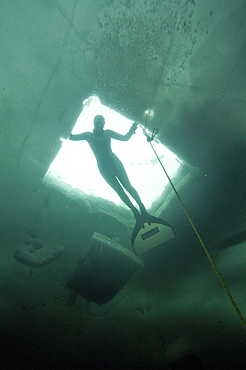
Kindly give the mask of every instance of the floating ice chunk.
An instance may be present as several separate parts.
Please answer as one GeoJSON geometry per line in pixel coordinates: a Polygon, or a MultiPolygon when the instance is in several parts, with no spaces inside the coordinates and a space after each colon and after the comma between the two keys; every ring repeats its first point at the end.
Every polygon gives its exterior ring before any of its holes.
{"type": "Polygon", "coordinates": [[[144,266],[141,259],[117,242],[105,236],[95,232],[92,237],[89,250],[85,257],[80,259],[71,277],[66,284],[66,287],[71,290],[75,291],[87,300],[100,304],[104,304],[111,300],[124,286],[129,278],[138,270],[144,266]]]}
{"type": "Polygon", "coordinates": [[[14,256],[18,261],[33,267],[39,267],[43,266],[52,261],[61,255],[65,251],[66,247],[60,244],[55,244],[57,243],[51,244],[42,242],[37,239],[33,240],[30,240],[18,246],[15,251],[14,256]]]}

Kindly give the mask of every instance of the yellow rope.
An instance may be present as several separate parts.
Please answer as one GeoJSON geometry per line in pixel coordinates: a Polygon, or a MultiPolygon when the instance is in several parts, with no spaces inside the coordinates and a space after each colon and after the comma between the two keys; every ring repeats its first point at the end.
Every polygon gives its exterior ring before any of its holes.
{"type": "Polygon", "coordinates": [[[186,215],[196,235],[212,266],[218,278],[224,289],[230,300],[244,327],[246,330],[246,322],[241,312],[238,307],[229,290],[226,285],[224,280],[221,275],[210,254],[201,237],[188,212],[174,185],[171,180],[163,165],[152,144],[151,141],[149,141],[152,148],[160,164],[170,183],[174,191],[177,196],[186,215]]]}

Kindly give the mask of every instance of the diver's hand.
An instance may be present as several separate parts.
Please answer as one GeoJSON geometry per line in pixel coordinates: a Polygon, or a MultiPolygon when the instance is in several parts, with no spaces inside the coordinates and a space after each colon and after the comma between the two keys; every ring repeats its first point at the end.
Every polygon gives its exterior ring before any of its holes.
{"type": "Polygon", "coordinates": [[[135,132],[137,129],[138,123],[134,122],[131,128],[134,133],[135,133],[135,132]]]}

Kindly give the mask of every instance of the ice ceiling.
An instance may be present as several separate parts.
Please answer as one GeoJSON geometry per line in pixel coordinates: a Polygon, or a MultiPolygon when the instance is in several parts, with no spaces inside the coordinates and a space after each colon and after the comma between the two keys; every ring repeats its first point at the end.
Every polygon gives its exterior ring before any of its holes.
{"type": "MultiPolygon", "coordinates": [[[[217,225],[211,225],[222,237],[225,224],[229,234],[244,228],[244,204],[245,194],[241,183],[244,175],[245,141],[245,23],[244,19],[245,7],[244,1],[165,1],[77,1],[72,2],[60,1],[46,1],[36,4],[25,1],[2,1],[0,6],[2,30],[1,37],[2,123],[1,148],[2,152],[3,192],[15,208],[17,191],[23,184],[38,186],[61,147],[60,137],[68,138],[81,111],[81,103],[91,95],[99,96],[101,103],[131,120],[144,123],[144,112],[151,109],[155,117],[147,124],[150,131],[156,126],[159,130],[158,139],[179,158],[206,175],[207,192],[201,196],[217,213],[217,225]]],[[[197,215],[202,218],[207,212],[199,212],[200,205],[193,203],[190,188],[187,201],[197,206],[197,215]]],[[[4,212],[12,217],[11,207],[3,201],[4,212]]]]}
{"type": "MultiPolygon", "coordinates": [[[[214,234],[214,226],[221,237],[226,224],[229,235],[244,227],[244,190],[240,185],[245,177],[245,29],[245,2],[227,0],[211,1],[130,1],[43,1],[37,4],[25,0],[20,3],[16,1],[2,1],[0,6],[1,14],[1,67],[2,95],[1,136],[3,191],[10,203],[4,210],[10,218],[16,206],[17,193],[24,185],[38,187],[61,146],[60,136],[67,139],[80,113],[82,102],[92,95],[97,95],[102,103],[130,120],[144,123],[144,113],[147,109],[154,111],[154,118],[147,124],[150,131],[156,126],[159,130],[158,139],[177,156],[207,176],[207,190],[208,202],[217,216],[217,225],[208,224],[209,230],[214,234]]],[[[198,210],[199,217],[204,217],[198,210]]],[[[191,186],[189,194],[193,194],[191,186]]],[[[188,194],[188,202],[192,200],[188,194]]]]}

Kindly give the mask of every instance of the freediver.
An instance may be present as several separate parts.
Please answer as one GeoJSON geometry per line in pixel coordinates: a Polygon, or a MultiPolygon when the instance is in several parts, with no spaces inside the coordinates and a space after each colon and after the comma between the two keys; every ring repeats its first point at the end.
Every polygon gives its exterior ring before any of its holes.
{"type": "Polygon", "coordinates": [[[138,222],[143,223],[145,219],[147,221],[149,216],[137,192],[133,187],[130,182],[124,167],[122,163],[116,155],[112,152],[111,145],[111,139],[122,141],[128,141],[136,131],[137,127],[137,123],[134,122],[127,134],[123,135],[111,130],[104,130],[105,120],[101,114],[94,117],[94,127],[93,132],[86,132],[74,135],[70,135],[69,139],[75,141],[86,140],[90,146],[96,158],[99,171],[108,184],[115,190],[123,202],[130,208],[138,222]],[[136,207],[135,207],[126,193],[125,190],[129,193],[139,206],[140,214],[136,207]]]}

